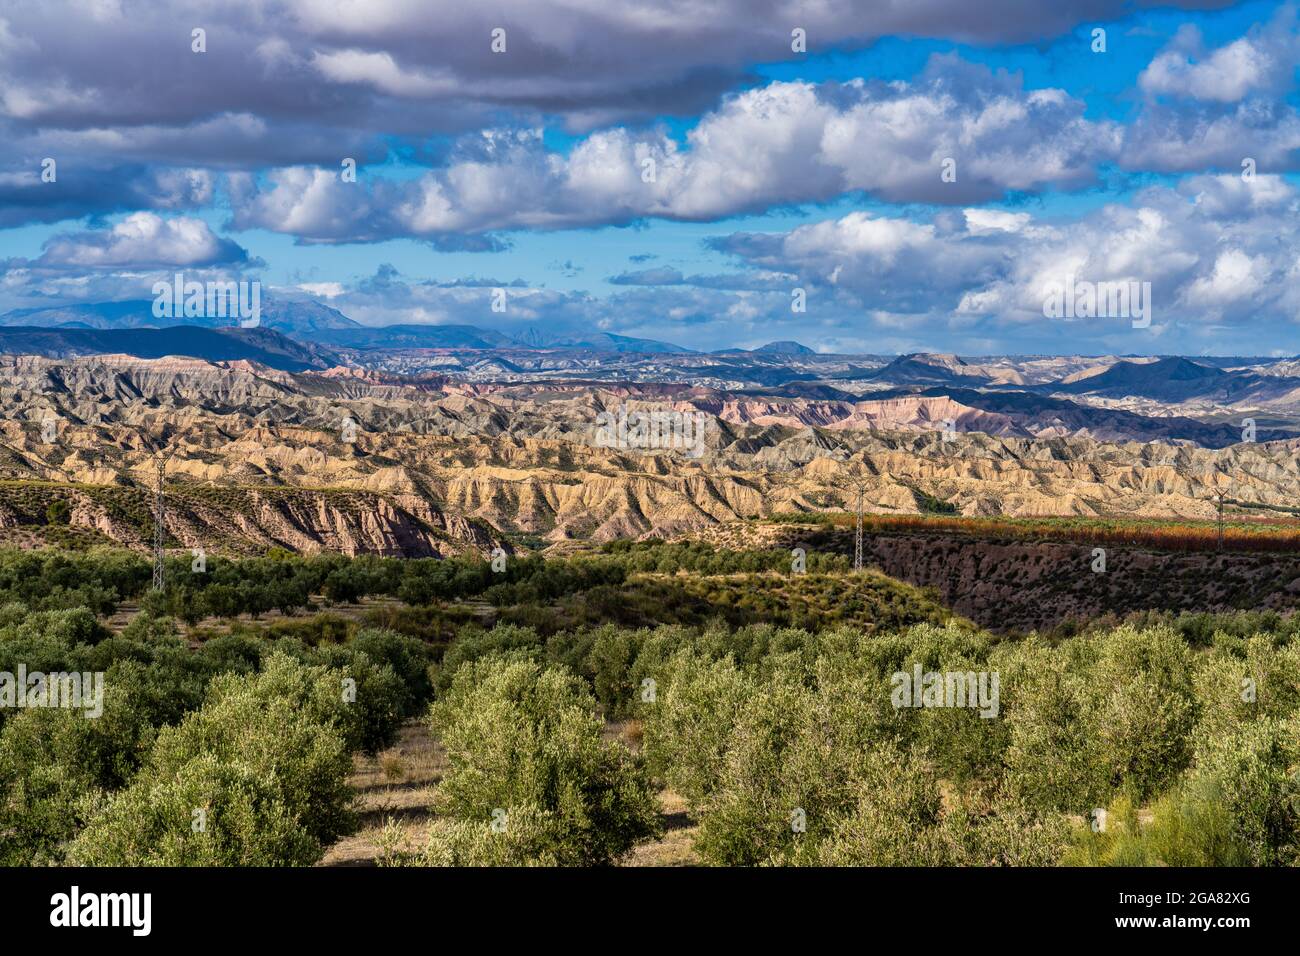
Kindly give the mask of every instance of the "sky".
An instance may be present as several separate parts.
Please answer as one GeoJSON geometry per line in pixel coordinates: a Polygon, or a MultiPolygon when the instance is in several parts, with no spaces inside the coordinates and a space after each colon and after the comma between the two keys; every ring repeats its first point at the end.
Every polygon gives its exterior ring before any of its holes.
{"type": "Polygon", "coordinates": [[[277,298],[313,298],[364,324],[472,324],[513,334],[567,335],[598,330],[711,350],[793,339],[824,353],[1295,355],[1300,350],[1300,22],[1295,4],[1097,0],[894,0],[890,2],[739,0],[484,0],[302,0],[134,2],[130,0],[11,0],[0,6],[0,310],[147,298],[159,278],[249,279],[277,298]],[[1123,289],[1146,310],[1081,305],[1096,288],[1123,289]]]}

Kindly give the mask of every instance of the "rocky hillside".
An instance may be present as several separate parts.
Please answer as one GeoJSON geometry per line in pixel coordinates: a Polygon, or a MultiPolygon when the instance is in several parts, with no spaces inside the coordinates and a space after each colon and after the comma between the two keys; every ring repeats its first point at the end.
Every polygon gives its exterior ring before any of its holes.
{"type": "MultiPolygon", "coordinates": [[[[549,543],[684,533],[746,517],[851,507],[862,484],[867,509],[878,513],[915,514],[924,496],[964,515],[1094,515],[1211,518],[1216,490],[1263,513],[1300,501],[1300,440],[1238,444],[1218,450],[1166,442],[1105,441],[1077,433],[1034,435],[936,431],[936,420],[961,411],[951,399],[896,399],[886,415],[875,416],[882,403],[743,395],[695,386],[543,383],[524,385],[467,384],[432,375],[415,380],[352,369],[289,373],[250,363],[103,356],[60,360],[28,357],[0,358],[0,398],[10,413],[0,425],[0,481],[130,489],[138,493],[152,481],[151,451],[158,444],[172,451],[167,480],[177,496],[204,489],[239,489],[209,516],[195,503],[193,519],[175,518],[171,532],[188,546],[210,539],[391,553],[429,553],[447,545],[439,533],[470,547],[485,543],[456,521],[549,543]],[[624,408],[704,414],[703,454],[693,458],[680,450],[601,447],[597,416],[624,408]],[[329,493],[368,494],[354,510],[331,511],[329,493]],[[275,488],[295,491],[294,506],[268,504],[275,488]]],[[[78,499],[71,519],[124,542],[131,538],[78,499]]],[[[4,520],[21,525],[27,519],[16,510],[4,520]]]]}

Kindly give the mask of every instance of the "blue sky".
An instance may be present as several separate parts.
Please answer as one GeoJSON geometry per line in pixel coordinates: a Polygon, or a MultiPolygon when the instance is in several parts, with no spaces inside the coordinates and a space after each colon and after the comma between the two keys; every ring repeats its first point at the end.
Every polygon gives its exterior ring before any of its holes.
{"type": "Polygon", "coordinates": [[[201,0],[144,6],[131,0],[17,1],[0,15],[0,309],[147,297],[154,279],[175,273],[258,279],[277,296],[318,298],[364,324],[431,321],[560,334],[596,328],[707,349],[794,338],[822,351],[1293,354],[1300,352],[1300,97],[1300,34],[1293,5],[1273,3],[1167,5],[1087,0],[1042,4],[933,0],[873,14],[864,4],[731,3],[465,4],[280,0],[255,13],[201,0]],[[1125,315],[1047,317],[1044,292],[1063,282],[1150,284],[1153,321],[1145,328],[1125,315]],[[488,307],[494,284],[510,289],[504,315],[488,307]],[[793,29],[806,31],[807,53],[790,50],[793,29]],[[346,157],[357,160],[357,182],[339,177],[346,157]],[[44,159],[57,160],[57,180],[41,182],[44,159]],[[490,49],[495,28],[506,29],[506,50],[490,49]],[[203,28],[205,51],[194,51],[193,29],[203,28]]]}

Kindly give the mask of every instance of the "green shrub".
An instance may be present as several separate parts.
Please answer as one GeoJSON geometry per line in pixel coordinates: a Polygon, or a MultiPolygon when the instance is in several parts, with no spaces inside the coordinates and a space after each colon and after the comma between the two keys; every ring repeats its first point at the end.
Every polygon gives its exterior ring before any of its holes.
{"type": "Polygon", "coordinates": [[[433,687],[428,674],[431,657],[426,645],[420,640],[387,630],[368,628],[360,631],[348,642],[348,648],[365,654],[374,662],[391,667],[401,682],[404,692],[398,708],[401,716],[408,717],[422,713],[432,698],[433,687]]]}
{"type": "Polygon", "coordinates": [[[1191,654],[1183,637],[1166,627],[1142,630],[1126,626],[1113,631],[1102,640],[1099,659],[1089,675],[1096,700],[1096,733],[1100,748],[1100,760],[1112,789],[1124,788],[1142,800],[1166,788],[1191,761],[1191,732],[1195,719],[1191,654]]]}
{"type": "Polygon", "coordinates": [[[821,839],[808,839],[809,846],[795,857],[824,866],[857,866],[944,865],[953,862],[940,832],[942,801],[936,776],[925,764],[909,754],[891,747],[881,747],[863,756],[854,769],[848,808],[835,813],[827,827],[814,831],[821,839]]]}
{"type": "Polygon", "coordinates": [[[560,866],[568,862],[557,843],[556,834],[562,827],[553,813],[527,804],[502,810],[493,821],[437,820],[432,824],[426,847],[419,854],[390,854],[381,859],[381,865],[406,865],[452,867],[493,867],[560,866]]]}
{"type": "Polygon", "coordinates": [[[689,650],[683,650],[665,667],[656,681],[655,700],[641,707],[645,751],[650,767],[694,809],[700,808],[716,789],[721,778],[726,752],[739,711],[744,703],[755,691],[752,681],[739,671],[729,658],[721,661],[708,661],[689,650]]]}
{"type": "Polygon", "coordinates": [[[389,664],[377,664],[364,652],[350,645],[321,648],[315,658],[343,675],[345,681],[356,682],[343,685],[342,691],[350,719],[344,724],[345,736],[349,749],[373,755],[391,746],[395,741],[400,730],[404,707],[409,706],[411,693],[389,664]]]}
{"type": "Polygon", "coordinates": [[[1009,738],[1006,754],[1006,780],[1013,793],[1037,808],[1082,813],[1106,804],[1121,789],[1140,801],[1167,789],[1190,762],[1192,733],[1197,714],[1191,654],[1183,638],[1166,625],[1145,630],[1126,625],[1102,634],[1073,639],[1053,649],[1029,643],[1012,657],[1016,664],[1015,679],[1002,684],[1010,689],[1006,719],[1009,738]]]}
{"type": "Polygon", "coordinates": [[[213,754],[199,753],[168,774],[151,774],[116,797],[71,846],[71,859],[80,866],[307,866],[319,859],[322,850],[285,797],[274,775],[267,776],[267,768],[240,761],[228,762],[213,754]]]}
{"type": "Polygon", "coordinates": [[[854,782],[863,776],[865,762],[880,741],[872,736],[875,682],[842,681],[822,688],[820,693],[783,673],[760,685],[739,709],[728,743],[719,780],[701,809],[697,850],[708,863],[727,865],[794,862],[809,844],[820,844],[855,800],[854,782]]]}
{"type": "Polygon", "coordinates": [[[658,831],[657,804],[640,764],[620,743],[604,739],[594,698],[569,671],[522,659],[487,658],[460,666],[448,694],[431,708],[431,727],[448,751],[449,768],[440,789],[454,816],[477,827],[492,821],[494,811],[518,812],[522,808],[547,831],[545,858],[562,865],[606,864],[626,854],[637,843],[658,831]]]}
{"type": "Polygon", "coordinates": [[[210,683],[204,707],[187,716],[179,725],[161,730],[147,762],[128,788],[116,795],[72,844],[72,861],[96,865],[194,865],[219,862],[229,865],[301,864],[316,859],[328,844],[353,826],[352,795],[346,781],[352,765],[347,740],[361,738],[355,710],[343,702],[341,672],[305,666],[282,654],[273,654],[257,675],[221,675],[210,683]],[[199,834],[192,830],[193,810],[206,810],[205,830],[199,834]],[[143,812],[154,804],[158,812],[143,812]]]}
{"type": "Polygon", "coordinates": [[[1300,864],[1300,784],[1294,769],[1300,757],[1300,731],[1296,723],[1262,719],[1199,741],[1194,770],[1182,784],[1153,803],[1149,822],[1143,823],[1131,799],[1123,798],[1110,806],[1104,829],[1079,828],[1063,861],[1068,865],[1117,866],[1267,866],[1300,864]]]}
{"type": "Polygon", "coordinates": [[[542,640],[532,628],[503,624],[486,631],[476,627],[465,628],[457,635],[434,670],[434,682],[436,691],[440,693],[447,691],[452,685],[454,678],[460,667],[489,655],[505,652],[517,652],[526,656],[540,657],[544,648],[542,640]]]}

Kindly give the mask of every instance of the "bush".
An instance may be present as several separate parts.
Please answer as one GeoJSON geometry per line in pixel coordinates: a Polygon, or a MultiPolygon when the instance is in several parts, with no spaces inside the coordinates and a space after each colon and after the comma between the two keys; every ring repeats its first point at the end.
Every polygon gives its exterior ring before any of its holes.
{"type": "Polygon", "coordinates": [[[265,769],[240,761],[228,762],[213,754],[196,754],[169,775],[150,775],[115,798],[72,845],[71,856],[77,864],[92,866],[309,866],[320,858],[321,848],[286,801],[275,777],[265,775],[265,769]]]}
{"type": "Polygon", "coordinates": [[[360,737],[354,712],[342,701],[340,672],[306,666],[278,653],[269,658],[263,671],[253,675],[224,675],[212,680],[204,706],[177,725],[161,730],[147,763],[127,789],[117,794],[71,845],[72,861],[90,865],[232,865],[303,864],[319,857],[323,846],[349,830],[354,822],[346,778],[352,768],[347,739],[360,737]],[[205,810],[204,830],[194,832],[195,810],[205,810]]]}
{"type": "Polygon", "coordinates": [[[432,698],[433,688],[428,672],[432,657],[423,641],[387,630],[370,628],[359,631],[347,645],[350,649],[363,653],[374,662],[391,667],[405,690],[397,708],[401,716],[408,717],[422,713],[432,698]]]}
{"type": "Polygon", "coordinates": [[[561,865],[599,865],[621,858],[639,841],[658,833],[657,804],[641,765],[620,743],[605,740],[593,697],[570,672],[558,667],[544,668],[533,660],[488,658],[459,667],[448,695],[431,707],[431,727],[448,751],[449,769],[440,788],[455,818],[478,827],[492,822],[494,812],[520,813],[545,831],[545,837],[529,838],[525,843],[548,861],[561,865]]]}
{"type": "Polygon", "coordinates": [[[937,779],[929,768],[909,754],[891,747],[883,747],[868,754],[856,765],[849,810],[836,814],[818,840],[810,840],[803,853],[795,856],[821,865],[854,866],[943,865],[953,862],[939,830],[942,805],[937,779]]]}
{"type": "Polygon", "coordinates": [[[656,701],[642,707],[645,751],[650,767],[695,810],[699,809],[717,788],[722,774],[727,747],[740,709],[755,690],[753,683],[738,670],[730,659],[710,663],[689,650],[685,650],[672,660],[658,682],[666,686],[656,688],[656,701]]]}
{"type": "Polygon", "coordinates": [[[1195,719],[1191,656],[1184,638],[1167,627],[1142,630],[1127,626],[1116,629],[1103,639],[1098,660],[1090,675],[1096,698],[1096,733],[1100,748],[1099,758],[1111,789],[1123,788],[1139,801],[1166,788],[1189,763],[1191,752],[1190,735],[1195,719]]]}
{"type": "Polygon", "coordinates": [[[71,512],[71,504],[65,499],[54,499],[46,508],[46,522],[50,525],[66,525],[70,522],[71,512]]]}
{"type": "Polygon", "coordinates": [[[408,865],[450,867],[484,867],[561,866],[566,862],[554,836],[560,827],[553,814],[531,805],[521,805],[501,812],[495,821],[436,820],[431,827],[427,844],[423,851],[415,855],[388,853],[381,858],[381,865],[408,865]]]}
{"type": "Polygon", "coordinates": [[[61,709],[26,710],[7,722],[0,736],[0,864],[7,866],[43,865],[62,862],[62,845],[83,826],[99,784],[81,757],[86,748],[85,729],[93,723],[77,713],[61,709]]]}
{"type": "Polygon", "coordinates": [[[1226,814],[1235,855],[1245,865],[1291,865],[1297,862],[1300,851],[1300,781],[1294,772],[1300,757],[1300,716],[1284,722],[1267,718],[1200,742],[1195,757],[1196,766],[1190,781],[1191,798],[1206,807],[1221,808],[1226,814]]]}
{"type": "Polygon", "coordinates": [[[751,865],[795,862],[810,844],[816,844],[826,837],[856,799],[854,783],[865,775],[865,762],[880,741],[870,735],[872,702],[866,685],[845,681],[818,692],[782,673],[760,686],[740,707],[716,787],[703,806],[697,850],[706,861],[722,865],[751,865]]]}
{"type": "Polygon", "coordinates": [[[342,687],[344,702],[348,704],[349,720],[344,724],[345,738],[350,750],[358,750],[372,756],[394,744],[400,729],[404,707],[409,706],[411,693],[389,664],[377,664],[366,653],[350,645],[324,648],[315,656],[319,661],[356,683],[342,687]]]}
{"type": "Polygon", "coordinates": [[[543,641],[532,628],[509,625],[499,625],[488,631],[475,627],[464,628],[449,647],[434,672],[435,689],[440,693],[449,689],[459,668],[486,656],[506,652],[517,652],[526,656],[539,657],[543,650],[543,641]]]}
{"type": "Polygon", "coordinates": [[[1191,655],[1182,637],[1166,626],[1143,630],[1127,625],[1101,635],[1073,639],[1055,650],[1029,643],[1015,655],[1016,679],[1008,682],[1012,690],[1007,715],[1006,781],[1012,792],[1036,808],[1082,813],[1106,804],[1121,790],[1138,802],[1169,787],[1189,763],[1196,708],[1191,655]]]}
{"type": "Polygon", "coordinates": [[[1123,797],[1109,808],[1105,828],[1096,832],[1084,827],[1075,833],[1072,848],[1063,861],[1068,865],[1117,866],[1267,866],[1300,864],[1300,783],[1291,769],[1300,757],[1300,732],[1294,720],[1289,724],[1264,718],[1199,742],[1194,772],[1180,786],[1153,803],[1150,823],[1141,824],[1133,801],[1123,797]]]}

